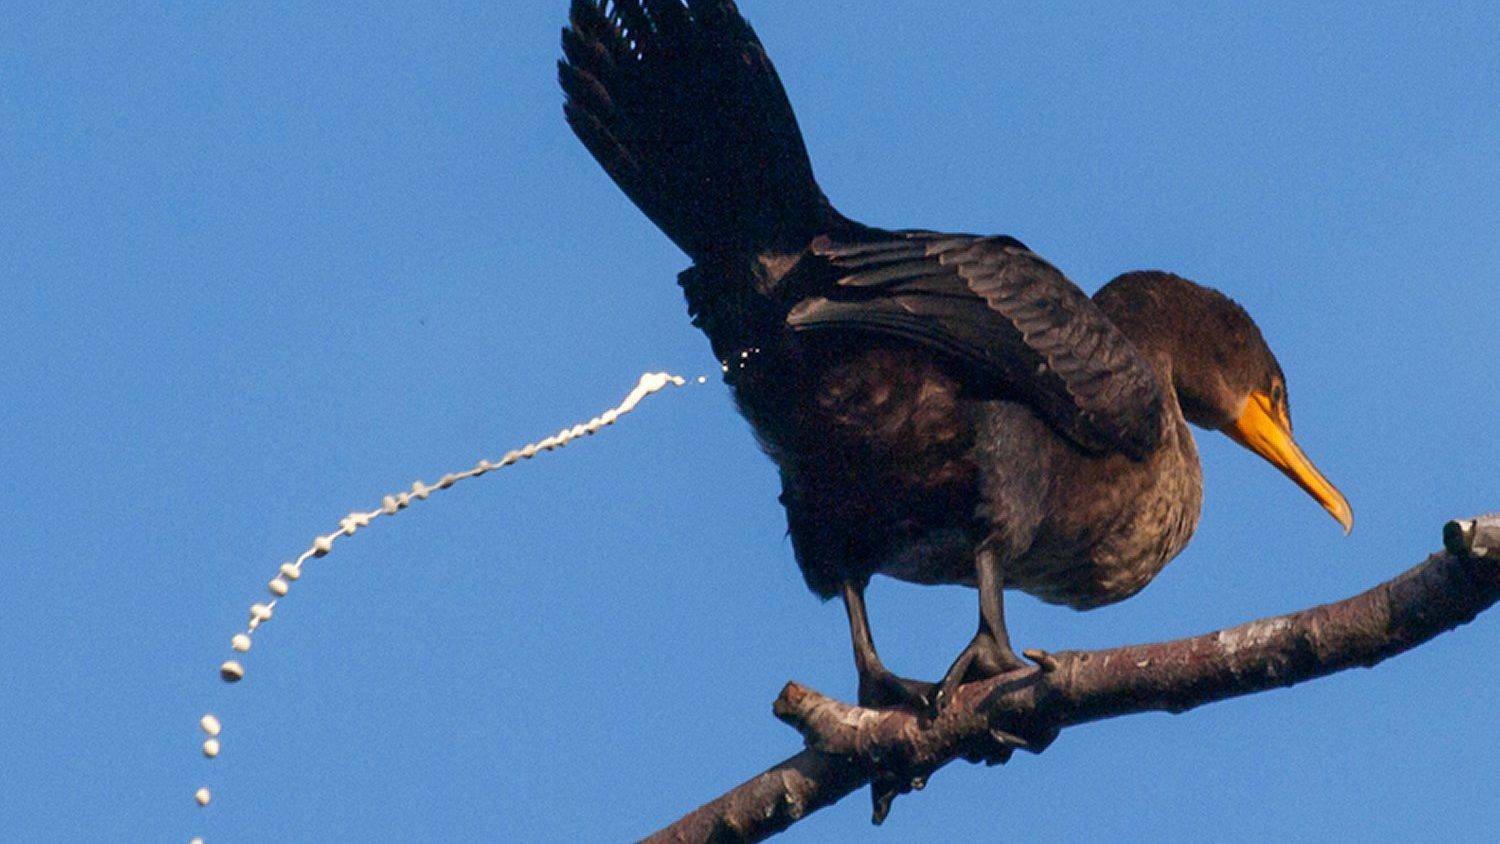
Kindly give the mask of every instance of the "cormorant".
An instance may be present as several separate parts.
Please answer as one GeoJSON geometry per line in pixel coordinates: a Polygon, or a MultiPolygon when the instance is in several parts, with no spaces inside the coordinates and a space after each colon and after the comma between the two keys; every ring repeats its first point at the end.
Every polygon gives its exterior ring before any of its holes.
{"type": "Polygon", "coordinates": [[[762,44],[731,0],[573,0],[559,69],[568,123],[615,182],[694,262],[680,277],[693,322],[707,334],[740,409],[780,471],[791,540],[807,585],[825,599],[840,595],[847,607],[863,706],[909,705],[940,710],[957,684],[1028,667],[1010,648],[1003,615],[1003,589],[1019,589],[1047,601],[1087,610],[1137,594],[1186,545],[1199,519],[1202,488],[1198,455],[1188,424],[1225,433],[1287,474],[1349,530],[1350,506],[1294,443],[1284,373],[1249,315],[1224,294],[1168,273],[1134,272],[1115,278],[1091,299],[1054,267],[1012,237],[881,230],[855,222],[836,211],[817,184],[792,108],[762,44]],[[883,666],[871,636],[862,594],[877,572],[919,584],[966,584],[979,589],[979,630],[937,687],[897,677],[883,666]]]}

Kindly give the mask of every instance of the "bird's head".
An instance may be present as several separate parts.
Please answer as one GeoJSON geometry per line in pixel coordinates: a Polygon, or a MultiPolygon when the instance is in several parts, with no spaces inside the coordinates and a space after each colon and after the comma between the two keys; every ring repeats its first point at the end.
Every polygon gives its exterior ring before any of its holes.
{"type": "Polygon", "coordinates": [[[1194,425],[1223,433],[1275,466],[1314,498],[1349,532],[1354,520],[1348,500],[1322,474],[1293,439],[1288,387],[1282,369],[1255,323],[1240,305],[1221,293],[1168,273],[1138,272],[1119,277],[1097,293],[1096,301],[1121,330],[1146,353],[1164,355],[1172,371],[1172,384],[1185,418],[1194,425]]]}

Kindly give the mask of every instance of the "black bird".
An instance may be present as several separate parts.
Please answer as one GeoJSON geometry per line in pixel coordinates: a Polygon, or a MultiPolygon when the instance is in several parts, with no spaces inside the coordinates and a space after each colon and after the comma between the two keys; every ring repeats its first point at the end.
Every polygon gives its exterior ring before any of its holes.
{"type": "Polygon", "coordinates": [[[822,598],[841,596],[847,607],[863,704],[941,708],[959,683],[1028,667],[1011,649],[1003,618],[1003,589],[1019,589],[1048,601],[1086,610],[1122,600],[1140,591],[1187,543],[1199,519],[1202,488],[1199,460],[1188,424],[1225,433],[1287,473],[1349,530],[1351,507],[1294,443],[1283,371],[1248,313],[1221,293],[1163,272],[1135,272],[1116,278],[1091,298],[1015,238],[876,229],[836,212],[816,183],[798,125],[776,72],[757,37],[731,0],[573,0],[560,71],[567,120],[612,179],[695,263],[679,277],[695,324],[706,333],[742,412],[780,471],[792,544],[808,586],[822,598]],[[898,678],[884,667],[875,649],[862,599],[867,582],[878,573],[921,584],[966,584],[979,589],[979,630],[938,686],[898,678]]]}

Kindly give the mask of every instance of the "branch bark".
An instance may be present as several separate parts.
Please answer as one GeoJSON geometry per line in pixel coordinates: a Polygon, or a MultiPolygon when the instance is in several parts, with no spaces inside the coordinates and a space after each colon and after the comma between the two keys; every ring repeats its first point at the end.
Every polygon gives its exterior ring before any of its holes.
{"type": "Polygon", "coordinates": [[[649,842],[735,842],[764,840],[873,781],[890,796],[923,786],[932,772],[957,759],[1002,763],[1018,748],[1039,753],[1060,730],[1078,724],[1147,711],[1183,712],[1208,703],[1303,682],[1357,666],[1369,667],[1466,623],[1500,600],[1500,515],[1449,524],[1443,534],[1448,549],[1390,581],[1346,600],[1187,639],[1097,651],[1042,654],[1043,667],[1023,676],[1012,675],[962,686],[943,715],[933,720],[905,710],[868,710],[833,700],[796,683],[788,683],[773,706],[777,716],[803,733],[808,748],[645,839],[649,842]]]}

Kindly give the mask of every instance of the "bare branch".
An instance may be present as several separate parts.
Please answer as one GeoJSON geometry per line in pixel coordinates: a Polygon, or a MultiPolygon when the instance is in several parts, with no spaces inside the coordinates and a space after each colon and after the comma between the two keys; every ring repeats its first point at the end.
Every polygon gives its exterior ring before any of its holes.
{"type": "Polygon", "coordinates": [[[1469,621],[1500,599],[1500,516],[1451,523],[1444,532],[1448,553],[1438,554],[1396,578],[1347,600],[1187,639],[1097,651],[1039,655],[1045,668],[961,686],[949,708],[935,721],[904,710],[867,710],[837,701],[790,682],[775,703],[776,715],[803,733],[809,748],[645,839],[651,842],[731,842],[764,840],[874,780],[890,796],[923,786],[932,772],[957,759],[1003,763],[1017,748],[1040,752],[1062,728],[1097,720],[1150,711],[1182,712],[1204,704],[1306,681],[1356,666],[1369,667],[1469,621]]]}

